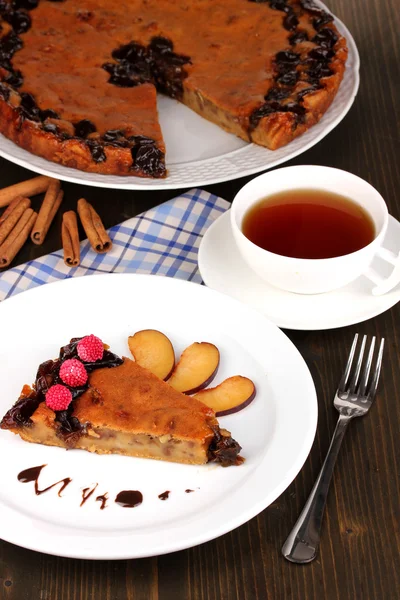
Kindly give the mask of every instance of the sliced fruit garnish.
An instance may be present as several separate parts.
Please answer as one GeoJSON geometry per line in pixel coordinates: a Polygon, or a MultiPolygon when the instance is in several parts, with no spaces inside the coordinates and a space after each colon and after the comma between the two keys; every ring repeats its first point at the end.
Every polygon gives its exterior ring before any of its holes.
{"type": "Polygon", "coordinates": [[[174,368],[175,362],[175,358],[174,349],[170,341],[167,336],[159,331],[149,329],[136,332],[133,336],[129,336],[128,341],[129,348],[136,362],[142,367],[144,367],[163,380],[167,379],[171,374],[174,368]]]}
{"type": "Polygon", "coordinates": [[[168,382],[174,389],[186,394],[192,394],[202,389],[211,383],[217,372],[219,364],[220,356],[218,348],[213,344],[206,342],[195,342],[185,349],[180,358],[168,382]]]}
{"type": "Polygon", "coordinates": [[[234,376],[225,380],[216,387],[203,390],[196,394],[194,397],[202,402],[215,411],[217,417],[228,415],[240,411],[251,403],[256,394],[256,389],[254,383],[248,378],[241,376],[234,376]]]}

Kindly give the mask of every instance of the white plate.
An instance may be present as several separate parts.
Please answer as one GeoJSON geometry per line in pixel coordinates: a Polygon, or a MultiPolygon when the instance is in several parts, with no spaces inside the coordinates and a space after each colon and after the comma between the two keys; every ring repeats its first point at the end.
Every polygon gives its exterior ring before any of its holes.
{"type": "MultiPolygon", "coordinates": [[[[367,320],[384,312],[400,301],[400,284],[383,296],[373,296],[371,292],[373,285],[366,277],[362,276],[347,286],[329,293],[310,295],[297,294],[278,289],[259,278],[248,266],[240,254],[232,234],[228,210],[207,230],[201,242],[198,255],[199,269],[203,280],[207,286],[232,297],[258,310],[278,326],[283,328],[299,330],[314,330],[329,329],[347,326],[367,320]]],[[[400,251],[400,223],[390,215],[388,230],[383,244],[385,248],[397,253],[400,251]]],[[[388,277],[392,267],[378,258],[373,261],[373,268],[383,277],[388,277]]]]}
{"type": "Polygon", "coordinates": [[[253,144],[249,144],[202,118],[186,107],[178,102],[163,96],[158,97],[159,116],[167,150],[167,160],[168,176],[165,180],[103,175],[83,172],[48,161],[22,149],[0,134],[0,156],[35,172],[75,183],[108,188],[153,190],[160,189],[172,189],[207,185],[250,175],[274,167],[291,159],[312,147],[324,137],[344,118],[351,106],[358,90],[359,82],[359,56],[355,41],[346,27],[339,19],[335,19],[335,25],[346,38],[349,51],[345,74],[338,92],[331,106],[319,123],[288,145],[274,152],[253,144]]]}
{"type": "Polygon", "coordinates": [[[127,335],[143,328],[158,328],[171,337],[178,355],[192,341],[205,340],[218,344],[221,354],[221,364],[216,383],[233,374],[247,375],[254,380],[259,392],[252,404],[237,414],[221,418],[221,422],[241,444],[246,461],[241,467],[191,466],[111,455],[100,456],[79,450],[67,451],[24,442],[7,431],[0,431],[1,480],[0,495],[0,538],[21,546],[55,555],[91,559],[118,559],[151,556],[188,548],[219,536],[251,519],[277,498],[293,480],[307,457],[314,437],[317,419],[317,402],[312,378],[300,354],[284,334],[260,314],[223,295],[199,285],[162,277],[143,275],[115,274],[78,278],[43,286],[1,303],[2,342],[0,349],[0,413],[4,413],[17,398],[23,383],[32,381],[39,363],[58,354],[59,347],[75,336],[96,333],[119,354],[128,354],[127,335]],[[44,464],[40,488],[66,477],[74,479],[60,499],[54,490],[35,497],[33,483],[21,483],[16,479],[20,470],[44,464]],[[122,508],[113,502],[117,492],[130,489],[141,490],[144,503],[134,509],[122,508]],[[81,489],[99,483],[96,493],[108,492],[110,500],[105,510],[92,498],[80,509],[81,489]],[[167,490],[171,491],[168,501],[159,501],[158,495],[167,490]],[[189,487],[194,493],[184,493],[189,487]]]}

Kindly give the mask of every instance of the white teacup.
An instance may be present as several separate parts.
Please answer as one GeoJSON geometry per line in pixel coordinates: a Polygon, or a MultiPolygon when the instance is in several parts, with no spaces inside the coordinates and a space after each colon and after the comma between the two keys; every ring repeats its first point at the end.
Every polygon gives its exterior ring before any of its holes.
{"type": "Polygon", "coordinates": [[[270,284],[282,289],[301,294],[314,294],[326,292],[345,286],[363,274],[370,278],[375,285],[372,291],[376,295],[386,293],[400,282],[400,256],[382,247],[388,224],[388,209],[381,195],[366,181],[348,172],[329,167],[304,165],[288,167],[275,170],[257,177],[245,185],[237,194],[232,204],[231,212],[231,224],[235,240],[242,256],[253,271],[270,284]],[[358,251],[339,257],[324,259],[300,259],[278,255],[261,248],[249,240],[242,232],[243,219],[248,210],[262,199],[270,195],[292,189],[314,189],[325,190],[345,196],[362,206],[372,218],[375,226],[375,237],[373,241],[358,251]],[[376,255],[395,266],[389,278],[384,279],[369,267],[376,255]]]}

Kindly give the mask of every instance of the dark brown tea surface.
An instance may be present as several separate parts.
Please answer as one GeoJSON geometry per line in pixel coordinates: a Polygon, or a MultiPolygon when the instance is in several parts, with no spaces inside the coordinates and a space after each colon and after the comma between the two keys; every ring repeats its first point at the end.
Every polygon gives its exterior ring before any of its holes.
{"type": "Polygon", "coordinates": [[[375,237],[375,227],[371,217],[360,205],[342,195],[314,189],[298,189],[285,191],[264,198],[245,214],[242,227],[243,234],[257,246],[274,253],[288,257],[310,259],[321,259],[342,256],[356,251],[368,245],[375,237]]]}

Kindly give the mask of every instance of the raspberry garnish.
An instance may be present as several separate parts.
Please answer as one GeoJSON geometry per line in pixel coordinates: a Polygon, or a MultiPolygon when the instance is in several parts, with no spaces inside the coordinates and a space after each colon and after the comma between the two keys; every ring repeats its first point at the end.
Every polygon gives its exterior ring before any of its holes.
{"type": "Polygon", "coordinates": [[[104,348],[103,343],[99,338],[93,335],[89,335],[82,338],[78,343],[77,348],[77,352],[80,359],[87,362],[95,362],[103,357],[104,348]]]}
{"type": "Polygon", "coordinates": [[[45,402],[48,407],[55,411],[62,411],[67,409],[69,405],[72,400],[72,394],[68,388],[60,384],[56,384],[51,386],[46,394],[45,402]]]}
{"type": "Polygon", "coordinates": [[[88,375],[84,366],[79,360],[75,359],[66,359],[63,363],[60,368],[59,375],[63,382],[68,385],[72,387],[78,387],[84,385],[87,381],[88,375]]]}

